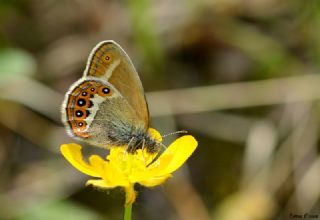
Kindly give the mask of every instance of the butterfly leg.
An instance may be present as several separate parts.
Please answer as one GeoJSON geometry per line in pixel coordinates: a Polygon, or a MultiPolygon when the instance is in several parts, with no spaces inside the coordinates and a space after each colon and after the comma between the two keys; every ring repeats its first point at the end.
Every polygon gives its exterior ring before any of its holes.
{"type": "Polygon", "coordinates": [[[130,149],[130,144],[133,142],[134,138],[135,137],[132,137],[126,147],[125,150],[126,153],[125,152],[123,160],[124,159],[125,159],[126,154],[127,154],[129,149],[130,149]]]}
{"type": "Polygon", "coordinates": [[[145,154],[145,139],[143,139],[142,142],[142,157],[146,165],[145,154]]]}
{"type": "Polygon", "coordinates": [[[157,152],[156,156],[155,156],[151,162],[147,165],[147,167],[151,165],[153,163],[161,156],[162,152],[165,152],[163,151],[167,150],[167,146],[160,142],[158,142],[159,146],[160,144],[161,146],[164,150],[161,152],[162,151],[157,152]]]}
{"type": "Polygon", "coordinates": [[[162,147],[164,150],[164,151],[167,150],[167,146],[160,142],[159,143],[162,147]]]}

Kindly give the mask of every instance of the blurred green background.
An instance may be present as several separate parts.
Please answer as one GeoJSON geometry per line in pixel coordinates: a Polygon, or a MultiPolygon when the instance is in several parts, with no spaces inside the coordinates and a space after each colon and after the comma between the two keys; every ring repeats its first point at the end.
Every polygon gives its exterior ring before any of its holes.
{"type": "MultiPolygon", "coordinates": [[[[190,220],[214,219],[219,220],[247,220],[292,219],[293,215],[316,214],[320,216],[320,159],[319,155],[320,89],[320,1],[314,0],[175,0],[129,0],[125,1],[83,0],[58,1],[48,0],[0,0],[0,219],[29,220],[87,220],[122,219],[124,192],[120,189],[103,192],[84,185],[88,177],[77,171],[64,160],[59,152],[59,144],[74,142],[66,133],[60,119],[60,105],[70,84],[81,77],[90,50],[100,41],[110,39],[115,40],[127,51],[138,71],[145,89],[151,115],[152,126],[164,134],[179,130],[186,130],[197,138],[200,146],[184,167],[175,173],[174,177],[161,186],[152,189],[137,187],[139,194],[133,209],[133,219],[173,220],[177,219],[190,220]]],[[[165,143],[169,144],[175,137],[168,137],[165,143]]],[[[96,150],[88,146],[87,153],[96,150]]]]}

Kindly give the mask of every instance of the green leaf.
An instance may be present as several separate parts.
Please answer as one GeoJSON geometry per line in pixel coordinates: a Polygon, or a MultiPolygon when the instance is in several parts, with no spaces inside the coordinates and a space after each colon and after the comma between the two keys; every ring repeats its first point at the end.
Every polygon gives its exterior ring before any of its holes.
{"type": "Polygon", "coordinates": [[[55,220],[59,219],[68,220],[100,220],[103,218],[88,208],[70,202],[64,201],[57,202],[48,204],[42,204],[38,203],[38,204],[30,208],[25,212],[20,214],[16,219],[21,220],[31,220],[29,219],[36,220],[55,220]]]}
{"type": "Polygon", "coordinates": [[[2,81],[6,79],[10,79],[21,76],[21,75],[25,76],[29,76],[33,74],[35,72],[36,68],[36,63],[34,58],[28,53],[27,52],[20,49],[10,48],[6,48],[4,49],[0,49],[0,80],[2,81]]]}

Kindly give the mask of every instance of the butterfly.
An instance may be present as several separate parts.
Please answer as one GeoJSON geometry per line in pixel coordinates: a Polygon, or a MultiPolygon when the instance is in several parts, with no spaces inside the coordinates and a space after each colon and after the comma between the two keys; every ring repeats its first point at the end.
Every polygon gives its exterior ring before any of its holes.
{"type": "Polygon", "coordinates": [[[62,106],[62,120],[66,128],[68,134],[77,139],[88,143],[92,145],[104,147],[109,146],[126,146],[129,153],[133,153],[138,149],[144,148],[150,153],[158,152],[160,144],[148,134],[149,122],[149,112],[141,81],[129,57],[123,49],[116,42],[108,40],[100,42],[94,47],[89,56],[85,70],[81,78],[72,84],[65,96],[62,106]]]}

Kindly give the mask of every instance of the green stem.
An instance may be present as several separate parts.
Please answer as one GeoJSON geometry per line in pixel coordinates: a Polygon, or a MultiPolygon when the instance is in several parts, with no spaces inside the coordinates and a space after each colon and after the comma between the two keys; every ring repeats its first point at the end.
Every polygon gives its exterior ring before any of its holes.
{"type": "Polygon", "coordinates": [[[132,212],[132,204],[127,204],[129,205],[125,205],[124,218],[124,220],[131,220],[132,212]]]}

